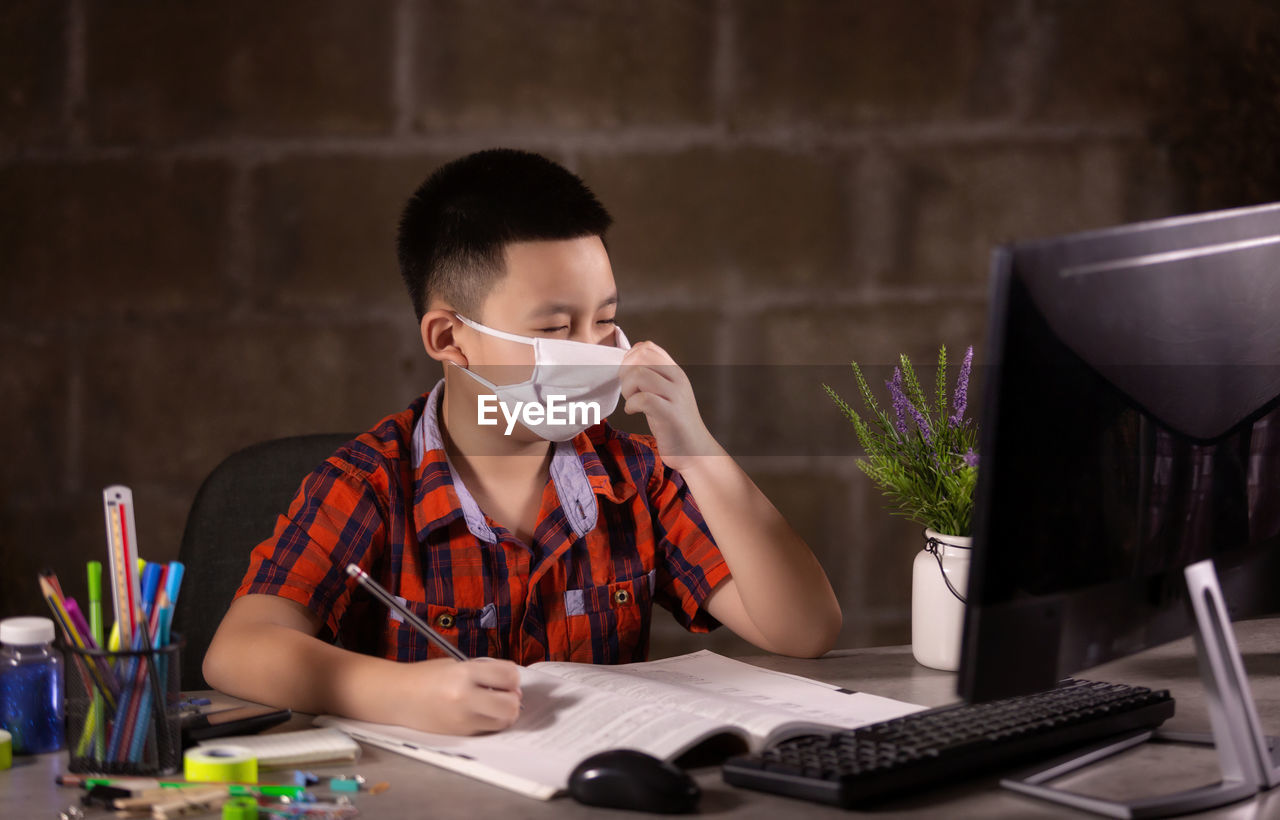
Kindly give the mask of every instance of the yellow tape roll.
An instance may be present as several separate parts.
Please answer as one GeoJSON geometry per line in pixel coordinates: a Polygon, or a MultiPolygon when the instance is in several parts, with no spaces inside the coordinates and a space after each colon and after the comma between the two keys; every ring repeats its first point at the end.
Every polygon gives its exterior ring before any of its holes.
{"type": "Polygon", "coordinates": [[[211,745],[189,748],[184,755],[184,775],[187,780],[193,782],[241,783],[258,783],[258,761],[247,748],[230,745],[211,745]]]}
{"type": "Polygon", "coordinates": [[[0,770],[6,770],[12,767],[12,736],[8,731],[0,730],[0,770]]]}

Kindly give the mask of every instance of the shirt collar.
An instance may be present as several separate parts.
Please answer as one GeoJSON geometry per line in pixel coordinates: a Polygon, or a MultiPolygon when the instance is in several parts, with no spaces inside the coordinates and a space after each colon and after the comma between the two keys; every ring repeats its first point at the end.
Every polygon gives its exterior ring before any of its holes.
{"type": "MultiPolygon", "coordinates": [[[[483,543],[497,543],[497,535],[488,525],[484,514],[448,460],[439,423],[439,405],[444,391],[444,380],[440,380],[429,394],[413,431],[413,464],[415,475],[415,523],[420,541],[424,541],[432,528],[449,524],[461,514],[471,533],[483,543]],[[428,504],[425,497],[438,491],[454,494],[444,515],[431,516],[440,507],[428,504]]],[[[587,435],[581,433],[568,441],[554,443],[549,471],[562,510],[575,536],[581,537],[595,528],[599,513],[596,492],[617,503],[634,493],[635,487],[615,489],[587,435]]]]}
{"type": "Polygon", "coordinates": [[[630,471],[625,469],[619,471],[620,475],[616,480],[607,470],[589,434],[585,432],[575,437],[572,441],[588,482],[594,494],[602,496],[615,504],[623,503],[636,494],[637,489],[630,471]]]}

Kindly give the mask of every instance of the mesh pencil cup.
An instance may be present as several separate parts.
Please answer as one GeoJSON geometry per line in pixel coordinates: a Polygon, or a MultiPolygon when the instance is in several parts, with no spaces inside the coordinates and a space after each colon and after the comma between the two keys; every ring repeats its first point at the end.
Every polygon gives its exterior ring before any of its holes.
{"type": "Polygon", "coordinates": [[[70,771],[138,775],[169,774],[181,768],[180,715],[180,675],[179,652],[183,643],[176,634],[171,644],[150,650],[110,651],[64,647],[67,654],[67,743],[70,771]]]}

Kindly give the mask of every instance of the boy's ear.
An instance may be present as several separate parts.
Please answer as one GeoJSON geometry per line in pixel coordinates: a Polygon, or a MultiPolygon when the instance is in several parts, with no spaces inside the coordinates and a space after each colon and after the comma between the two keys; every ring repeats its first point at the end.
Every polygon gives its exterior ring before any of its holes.
{"type": "Polygon", "coordinates": [[[449,362],[465,368],[468,363],[465,355],[458,346],[454,337],[454,332],[461,324],[452,308],[436,308],[425,313],[420,323],[420,332],[424,347],[430,357],[440,362],[449,362]]]}

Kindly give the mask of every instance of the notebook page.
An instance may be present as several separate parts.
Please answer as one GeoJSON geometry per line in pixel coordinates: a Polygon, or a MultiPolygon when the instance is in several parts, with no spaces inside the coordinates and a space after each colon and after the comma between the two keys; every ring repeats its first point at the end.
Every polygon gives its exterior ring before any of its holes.
{"type": "Polygon", "coordinates": [[[624,695],[588,688],[573,682],[540,673],[537,669],[521,668],[524,709],[514,726],[490,735],[464,736],[427,733],[401,727],[323,716],[316,720],[323,725],[340,728],[360,740],[544,799],[565,787],[569,774],[578,761],[598,751],[622,747],[639,749],[662,758],[672,757],[694,742],[721,729],[716,722],[624,695]],[[541,784],[545,789],[533,789],[528,784],[541,784]]]}
{"type": "Polygon", "coordinates": [[[642,699],[668,704],[672,708],[693,712],[714,720],[736,723],[763,737],[778,726],[793,721],[806,721],[822,725],[852,728],[901,716],[926,707],[860,692],[851,692],[826,683],[757,667],[704,650],[655,661],[614,666],[567,663],[538,663],[537,668],[544,673],[642,699]]]}

